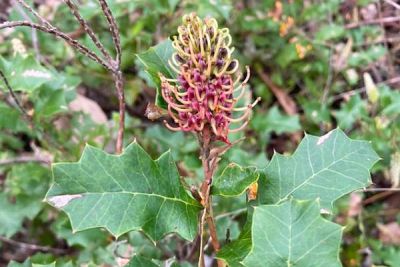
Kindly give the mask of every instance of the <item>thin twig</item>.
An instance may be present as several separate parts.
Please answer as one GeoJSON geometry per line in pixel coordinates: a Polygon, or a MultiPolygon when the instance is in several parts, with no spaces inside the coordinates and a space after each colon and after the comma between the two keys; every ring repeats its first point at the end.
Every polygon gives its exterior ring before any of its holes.
{"type": "MultiPolygon", "coordinates": [[[[323,90],[322,99],[321,98],[322,105],[325,105],[328,96],[330,91],[333,79],[333,49],[331,46],[329,49],[329,58],[328,73],[325,85],[323,90]]],[[[328,12],[328,16],[329,26],[333,25],[332,24],[332,14],[330,10],[328,12]]]]}
{"type": "Polygon", "coordinates": [[[66,254],[67,250],[65,249],[55,248],[26,243],[18,241],[13,240],[5,237],[4,236],[0,236],[0,241],[8,244],[30,250],[46,252],[50,252],[56,254],[66,254]]]}
{"type": "Polygon", "coordinates": [[[363,205],[367,205],[373,203],[378,200],[384,198],[385,198],[395,193],[397,191],[382,191],[368,198],[363,201],[362,202],[363,205]]]}
{"type": "Polygon", "coordinates": [[[116,55],[117,63],[118,67],[121,63],[121,57],[122,51],[121,53],[120,35],[118,26],[112,13],[106,1],[107,0],[99,0],[100,5],[107,20],[110,28],[110,30],[114,44],[116,51],[116,55]]]}
{"type": "Polygon", "coordinates": [[[93,42],[103,55],[110,63],[112,59],[110,55],[103,45],[97,37],[92,29],[88,24],[85,19],[81,16],[78,10],[78,7],[70,0],[63,0],[68,6],[72,13],[78,21],[84,30],[89,36],[93,42]]]}
{"type": "Polygon", "coordinates": [[[235,217],[241,214],[242,213],[246,212],[249,209],[247,208],[243,208],[230,212],[228,212],[220,214],[215,217],[215,220],[219,220],[226,217],[235,217]]]}
{"type": "MultiPolygon", "coordinates": [[[[36,59],[39,61],[41,60],[41,56],[39,46],[37,33],[36,29],[32,29],[32,44],[36,55],[36,59]]],[[[15,4],[15,0],[13,4],[17,10],[22,16],[24,19],[32,22],[31,18],[27,15],[23,9],[16,3],[15,4]]],[[[21,3],[20,0],[16,0],[21,3]]]]}
{"type": "Polygon", "coordinates": [[[14,101],[17,106],[23,114],[24,116],[29,117],[30,117],[19,101],[12,88],[9,82],[4,73],[0,69],[0,77],[3,81],[6,87],[14,101]]]}
{"type": "Polygon", "coordinates": [[[400,10],[400,5],[395,2],[392,0],[384,0],[384,1],[397,9],[400,10]]]}
{"type": "MultiPolygon", "coordinates": [[[[383,37],[384,41],[383,43],[387,52],[386,56],[385,57],[388,62],[388,67],[389,77],[393,77],[395,72],[394,70],[394,66],[391,54],[387,40],[387,36],[384,23],[381,20],[380,25],[383,33],[383,37]]],[[[380,21],[383,17],[382,16],[382,6],[380,3],[380,1],[377,2],[378,8],[378,13],[380,21]]]]}
{"type": "Polygon", "coordinates": [[[116,52],[116,60],[111,60],[110,64],[113,69],[113,75],[118,96],[119,104],[119,127],[116,144],[116,153],[118,154],[122,153],[123,147],[123,143],[125,120],[125,105],[124,84],[123,77],[121,69],[121,58],[122,54],[121,49],[120,34],[118,26],[112,13],[106,1],[107,0],[99,0],[100,5],[104,15],[106,18],[109,25],[110,30],[115,48],[116,52]]]}
{"type": "Polygon", "coordinates": [[[387,191],[396,192],[400,192],[400,188],[364,188],[366,189],[361,189],[356,191],[371,192],[382,192],[387,191]]]}
{"type": "Polygon", "coordinates": [[[44,165],[48,166],[52,163],[47,160],[47,159],[36,156],[22,156],[14,158],[0,160],[0,166],[4,166],[16,164],[33,163],[40,163],[44,165]]]}
{"type": "Polygon", "coordinates": [[[106,18],[109,25],[116,52],[116,59],[114,60],[95,34],[88,24],[79,13],[78,8],[71,0],[64,0],[75,17],[92,40],[96,46],[101,52],[106,59],[101,58],[94,52],[67,34],[59,30],[50,24],[46,19],[42,17],[23,0],[16,0],[24,7],[31,12],[34,16],[38,18],[41,24],[34,23],[27,21],[23,21],[5,22],[0,24],[0,29],[11,28],[22,26],[28,27],[52,34],[58,38],[63,39],[68,44],[90,59],[100,64],[113,75],[114,80],[119,102],[119,127],[116,144],[116,153],[121,154],[123,147],[123,141],[125,121],[125,105],[124,86],[123,75],[121,69],[121,48],[119,28],[106,1],[107,0],[99,0],[101,8],[106,18]]]}
{"type": "Polygon", "coordinates": [[[43,17],[33,9],[23,0],[15,0],[25,8],[38,19],[43,26],[45,26],[50,29],[55,29],[55,27],[51,24],[43,17]]]}
{"type": "Polygon", "coordinates": [[[368,25],[379,24],[384,23],[384,24],[388,23],[399,22],[400,20],[400,16],[396,17],[387,17],[380,19],[369,20],[365,21],[352,23],[345,25],[346,30],[347,29],[351,29],[359,27],[368,25]]]}
{"type": "Polygon", "coordinates": [[[119,103],[119,126],[116,144],[116,153],[118,154],[122,153],[123,147],[124,128],[125,120],[125,109],[126,107],[125,102],[124,87],[124,83],[122,73],[123,72],[119,71],[115,74],[114,73],[115,86],[117,91],[119,103]]]}
{"type": "Polygon", "coordinates": [[[294,100],[281,88],[279,88],[263,70],[261,65],[256,65],[255,69],[258,75],[262,80],[269,88],[277,99],[279,103],[288,115],[296,115],[297,113],[297,106],[294,100]]]}
{"type": "Polygon", "coordinates": [[[72,38],[66,34],[54,28],[50,28],[34,23],[27,21],[15,21],[9,22],[0,23],[0,29],[10,28],[23,27],[28,27],[36,29],[53,35],[58,38],[62,39],[71,46],[90,59],[100,64],[109,71],[113,71],[113,69],[102,59],[98,57],[95,53],[90,50],[85,46],[81,44],[76,40],[72,38]]]}
{"type": "MultiPolygon", "coordinates": [[[[365,91],[366,90],[365,86],[360,88],[349,91],[343,92],[332,97],[332,101],[334,101],[338,100],[347,96],[351,96],[365,91]]],[[[382,82],[376,84],[377,86],[393,84],[398,83],[400,83],[400,76],[398,76],[382,82]]]]}

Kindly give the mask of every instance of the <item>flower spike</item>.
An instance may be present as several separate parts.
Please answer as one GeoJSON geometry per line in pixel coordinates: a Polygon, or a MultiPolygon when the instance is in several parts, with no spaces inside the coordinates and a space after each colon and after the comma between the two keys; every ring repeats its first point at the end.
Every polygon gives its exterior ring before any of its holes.
{"type": "Polygon", "coordinates": [[[173,131],[194,131],[200,133],[206,128],[219,140],[230,143],[227,136],[229,132],[236,132],[245,128],[248,123],[252,109],[259,102],[259,98],[251,104],[240,107],[234,106],[245,93],[250,75],[249,67],[246,65],[246,74],[242,82],[243,74],[238,72],[239,62],[233,56],[232,38],[227,28],[218,28],[218,22],[213,18],[200,19],[194,12],[183,16],[182,25],[178,27],[178,36],[173,36],[173,47],[175,51],[168,63],[177,74],[177,79],[168,79],[160,74],[162,96],[168,105],[168,112],[176,125],[171,125],[164,121],[166,127],[173,131]],[[238,128],[229,130],[231,123],[242,123],[238,128]]]}

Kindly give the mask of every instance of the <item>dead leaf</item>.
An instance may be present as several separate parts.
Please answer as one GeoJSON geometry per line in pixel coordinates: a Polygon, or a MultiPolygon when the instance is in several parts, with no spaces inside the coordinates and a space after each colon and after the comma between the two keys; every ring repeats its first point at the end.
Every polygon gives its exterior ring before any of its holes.
{"type": "Polygon", "coordinates": [[[258,184],[259,183],[255,182],[249,186],[247,193],[248,199],[249,201],[254,200],[257,198],[258,188],[258,184]]]}
{"type": "Polygon", "coordinates": [[[148,119],[152,120],[152,121],[160,118],[166,115],[166,111],[152,103],[148,103],[147,107],[146,108],[145,115],[148,119]]]}
{"type": "Polygon", "coordinates": [[[395,152],[391,157],[390,167],[389,174],[389,179],[392,185],[392,188],[398,188],[400,184],[400,152],[395,152]]]}
{"type": "Polygon", "coordinates": [[[333,61],[333,67],[337,72],[342,70],[346,67],[347,63],[347,61],[352,51],[353,42],[352,38],[349,38],[346,44],[343,46],[338,45],[336,48],[337,52],[335,54],[337,53],[338,54],[334,56],[333,61]]]}

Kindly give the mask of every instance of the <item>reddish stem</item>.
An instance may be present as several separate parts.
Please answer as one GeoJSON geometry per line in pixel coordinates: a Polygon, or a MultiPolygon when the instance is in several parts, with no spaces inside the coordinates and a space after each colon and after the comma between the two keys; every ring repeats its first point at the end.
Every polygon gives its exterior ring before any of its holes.
{"type": "MultiPolygon", "coordinates": [[[[220,248],[220,244],[218,240],[215,222],[213,217],[212,204],[212,198],[210,195],[210,190],[211,188],[213,175],[218,164],[216,164],[218,155],[210,153],[213,140],[212,135],[212,131],[209,127],[205,127],[201,135],[199,135],[199,140],[201,147],[201,155],[202,165],[204,172],[204,180],[201,186],[202,205],[203,205],[205,210],[203,215],[200,219],[200,224],[203,229],[204,225],[204,220],[206,221],[209,229],[211,239],[211,243],[213,247],[215,252],[218,252],[220,248]]],[[[202,266],[203,259],[202,255],[203,251],[203,247],[201,247],[200,258],[200,266],[202,266]]],[[[221,261],[222,260],[217,260],[218,267],[222,267],[226,265],[221,261]]],[[[204,232],[202,228],[200,233],[204,232]]]]}

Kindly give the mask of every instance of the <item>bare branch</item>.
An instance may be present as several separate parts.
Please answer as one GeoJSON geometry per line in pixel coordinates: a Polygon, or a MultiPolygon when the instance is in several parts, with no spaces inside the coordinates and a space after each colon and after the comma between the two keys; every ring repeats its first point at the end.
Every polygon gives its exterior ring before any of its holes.
{"type": "MultiPolygon", "coordinates": [[[[41,56],[38,42],[38,38],[36,29],[32,29],[32,42],[33,48],[36,54],[36,58],[37,60],[41,60],[41,56]]],[[[15,0],[13,2],[13,4],[18,12],[20,13],[25,20],[30,21],[32,22],[31,18],[27,15],[21,6],[16,3],[15,0]]],[[[17,0],[19,1],[21,0],[17,0]]]]}
{"type": "Polygon", "coordinates": [[[62,39],[68,43],[69,45],[78,50],[78,51],[92,60],[100,64],[109,71],[113,72],[113,68],[109,66],[107,62],[100,58],[93,52],[83,45],[78,42],[77,40],[73,39],[66,34],[60,31],[55,28],[48,28],[44,26],[34,23],[27,21],[14,21],[12,22],[8,22],[0,23],[0,29],[10,28],[14,28],[22,26],[33,28],[53,35],[60,39],[62,39]]]}
{"type": "Polygon", "coordinates": [[[118,73],[114,74],[115,86],[117,91],[119,103],[119,127],[117,139],[116,144],[116,153],[120,154],[121,152],[122,154],[123,146],[124,129],[125,119],[125,102],[124,89],[122,72],[118,70],[118,73]]]}
{"type": "Polygon", "coordinates": [[[0,160],[0,166],[3,166],[17,164],[21,164],[33,162],[39,163],[44,165],[49,166],[51,163],[48,159],[36,156],[26,155],[27,156],[22,156],[14,158],[0,160]]]}
{"type": "Polygon", "coordinates": [[[0,77],[3,81],[6,87],[14,101],[17,106],[23,114],[25,116],[29,118],[30,117],[19,101],[12,88],[9,83],[9,82],[4,73],[0,69],[0,77]]]}
{"type": "Polygon", "coordinates": [[[66,254],[67,250],[64,249],[47,247],[38,245],[25,243],[17,241],[1,236],[0,237],[0,241],[15,246],[30,250],[46,252],[49,252],[57,254],[66,254]]]}
{"type": "Polygon", "coordinates": [[[116,51],[116,55],[117,65],[120,66],[121,62],[121,52],[120,35],[118,26],[112,13],[106,1],[107,0],[99,0],[100,5],[107,20],[110,28],[110,30],[113,40],[116,51]]]}
{"type": "Polygon", "coordinates": [[[107,61],[111,62],[113,60],[112,59],[110,55],[102,44],[86,21],[80,14],[78,10],[78,7],[70,0],[63,0],[68,6],[75,17],[83,28],[84,30],[89,36],[93,42],[107,60],[107,61]]]}
{"type": "Polygon", "coordinates": [[[351,29],[367,25],[378,24],[382,24],[398,22],[400,21],[400,17],[385,17],[385,18],[369,20],[365,21],[352,23],[345,25],[346,30],[347,29],[351,29]]]}
{"type": "Polygon", "coordinates": [[[16,0],[17,2],[25,8],[38,19],[41,23],[42,24],[50,29],[54,29],[55,27],[52,25],[44,18],[33,9],[23,0],[16,0]]]}
{"type": "Polygon", "coordinates": [[[396,1],[390,0],[384,0],[385,2],[399,10],[400,10],[400,5],[395,2],[396,1]]]}

